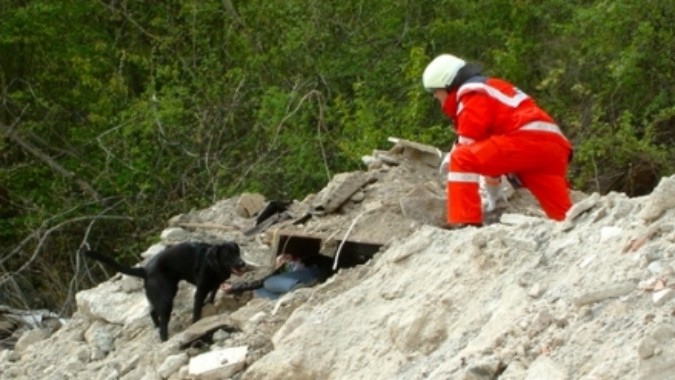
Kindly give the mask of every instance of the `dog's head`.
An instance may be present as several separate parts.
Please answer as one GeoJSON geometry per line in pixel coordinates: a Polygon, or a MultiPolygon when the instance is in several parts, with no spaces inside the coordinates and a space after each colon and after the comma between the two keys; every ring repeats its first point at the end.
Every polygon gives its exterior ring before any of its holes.
{"type": "Polygon", "coordinates": [[[240,249],[238,244],[234,242],[225,242],[225,243],[212,246],[207,252],[207,262],[212,268],[220,272],[234,273],[236,275],[241,275],[247,270],[247,265],[240,256],[240,249]]]}

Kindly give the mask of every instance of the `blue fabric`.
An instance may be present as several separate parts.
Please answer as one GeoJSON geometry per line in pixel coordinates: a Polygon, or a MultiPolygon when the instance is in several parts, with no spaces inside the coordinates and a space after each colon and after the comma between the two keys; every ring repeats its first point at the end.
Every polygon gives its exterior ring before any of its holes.
{"type": "Polygon", "coordinates": [[[299,285],[307,285],[319,280],[321,272],[318,268],[312,267],[297,270],[270,276],[264,282],[262,288],[256,290],[255,293],[260,297],[274,299],[292,290],[299,285]]]}
{"type": "Polygon", "coordinates": [[[263,287],[264,288],[259,288],[254,291],[257,297],[271,299],[276,299],[281,295],[268,290],[263,287]]]}

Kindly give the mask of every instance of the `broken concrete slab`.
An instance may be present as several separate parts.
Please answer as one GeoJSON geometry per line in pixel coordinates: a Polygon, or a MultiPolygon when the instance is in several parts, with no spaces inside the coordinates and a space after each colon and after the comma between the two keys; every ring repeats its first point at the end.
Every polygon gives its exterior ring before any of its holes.
{"type": "Polygon", "coordinates": [[[438,167],[442,160],[443,152],[437,148],[432,146],[406,140],[394,137],[389,137],[387,140],[402,148],[401,154],[404,158],[421,162],[431,167],[438,167]]]}
{"type": "Polygon", "coordinates": [[[404,217],[424,224],[439,226],[443,225],[446,219],[446,202],[444,197],[441,197],[428,190],[423,184],[415,188],[399,200],[399,204],[404,217]]]}
{"type": "Polygon", "coordinates": [[[657,219],[667,210],[675,207],[675,177],[667,177],[661,179],[661,180],[650,196],[648,197],[643,209],[639,212],[639,217],[647,222],[651,222],[657,219]]]}
{"type": "Polygon", "coordinates": [[[314,214],[321,215],[330,213],[336,210],[346,202],[354,194],[366,184],[374,179],[363,171],[352,172],[342,173],[335,175],[329,184],[320,192],[318,201],[314,203],[314,214]]]}
{"type": "Polygon", "coordinates": [[[240,216],[245,218],[249,218],[253,216],[259,212],[265,205],[266,200],[264,196],[260,194],[256,193],[244,193],[240,195],[240,196],[235,207],[235,212],[240,216]]]}
{"type": "Polygon", "coordinates": [[[567,220],[571,221],[575,219],[580,215],[596,206],[600,201],[600,194],[594,193],[587,198],[582,200],[577,203],[573,204],[571,208],[567,211],[566,217],[566,221],[567,220]]]}
{"type": "Polygon", "coordinates": [[[188,367],[188,374],[199,380],[221,379],[225,379],[230,377],[243,368],[245,364],[246,355],[248,351],[248,346],[233,347],[211,351],[191,358],[188,367]]]}
{"type": "Polygon", "coordinates": [[[75,297],[78,310],[85,315],[94,320],[99,319],[112,323],[122,325],[130,324],[139,319],[149,319],[149,306],[146,297],[142,292],[128,293],[123,290],[116,282],[104,282],[91,289],[78,292],[75,297]]]}
{"type": "Polygon", "coordinates": [[[214,315],[202,319],[189,326],[182,332],[177,335],[175,339],[177,339],[180,347],[184,348],[203,337],[214,332],[219,329],[231,330],[235,330],[233,326],[233,321],[226,315],[214,315]]]}

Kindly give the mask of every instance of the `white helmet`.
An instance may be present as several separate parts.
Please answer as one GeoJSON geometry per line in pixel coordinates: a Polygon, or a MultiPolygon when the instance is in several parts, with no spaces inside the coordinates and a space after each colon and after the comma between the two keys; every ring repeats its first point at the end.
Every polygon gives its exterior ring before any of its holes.
{"type": "Polygon", "coordinates": [[[448,88],[456,77],[459,70],[466,65],[466,61],[449,54],[442,54],[433,59],[427,66],[423,74],[423,85],[427,91],[431,92],[437,89],[444,89],[448,88]]]}

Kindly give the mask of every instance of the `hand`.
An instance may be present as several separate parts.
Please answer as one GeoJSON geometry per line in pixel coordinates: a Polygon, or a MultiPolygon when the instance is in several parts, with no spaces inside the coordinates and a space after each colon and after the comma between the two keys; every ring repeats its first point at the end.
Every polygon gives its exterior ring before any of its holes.
{"type": "Polygon", "coordinates": [[[292,256],[288,254],[281,254],[276,257],[276,262],[275,269],[277,269],[284,265],[286,263],[290,261],[292,261],[292,256]]]}
{"type": "Polygon", "coordinates": [[[220,290],[227,294],[233,293],[232,292],[232,285],[229,283],[225,282],[220,285],[220,290]]]}
{"type": "Polygon", "coordinates": [[[504,191],[502,186],[500,177],[484,177],[485,180],[484,187],[486,198],[484,201],[484,207],[486,212],[491,212],[496,209],[497,203],[500,199],[506,199],[504,191]]]}

